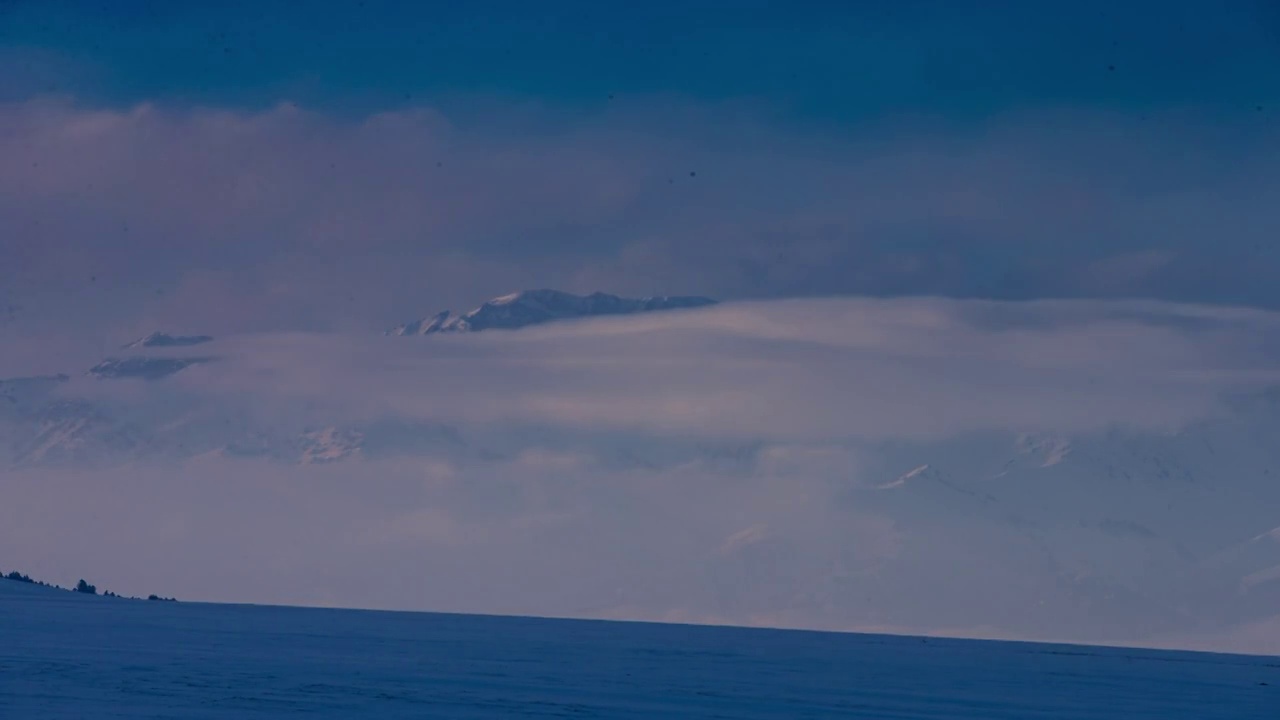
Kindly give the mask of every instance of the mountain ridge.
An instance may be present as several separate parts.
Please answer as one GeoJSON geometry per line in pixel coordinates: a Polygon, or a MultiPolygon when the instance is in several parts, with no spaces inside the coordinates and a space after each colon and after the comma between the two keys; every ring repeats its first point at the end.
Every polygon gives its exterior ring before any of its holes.
{"type": "Polygon", "coordinates": [[[185,347],[213,342],[214,338],[208,335],[174,335],[160,331],[156,331],[121,346],[121,349],[128,349],[162,347],[185,347]]]}
{"type": "Polygon", "coordinates": [[[549,289],[522,291],[494,298],[461,315],[455,315],[449,310],[400,325],[384,334],[394,336],[427,335],[442,333],[471,332],[500,329],[510,330],[557,321],[590,317],[613,316],[696,308],[718,304],[716,300],[703,296],[652,296],[640,298],[627,298],[602,292],[580,295],[549,289]]]}

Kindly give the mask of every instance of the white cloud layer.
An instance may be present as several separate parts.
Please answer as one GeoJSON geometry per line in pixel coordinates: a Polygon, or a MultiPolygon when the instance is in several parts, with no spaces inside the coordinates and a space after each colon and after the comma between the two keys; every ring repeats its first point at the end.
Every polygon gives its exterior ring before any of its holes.
{"type": "Polygon", "coordinates": [[[225,354],[225,361],[187,371],[177,382],[194,391],[241,392],[305,403],[314,411],[367,419],[386,413],[448,423],[519,423],[736,439],[799,440],[885,439],[945,435],[988,429],[1078,432],[1123,425],[1170,429],[1215,411],[1224,392],[1272,382],[1277,317],[1265,312],[1137,303],[1045,302],[1019,305],[939,300],[864,300],[832,299],[727,304],[709,310],[569,323],[521,331],[435,338],[410,338],[292,334],[232,338],[210,349],[225,354]]]}

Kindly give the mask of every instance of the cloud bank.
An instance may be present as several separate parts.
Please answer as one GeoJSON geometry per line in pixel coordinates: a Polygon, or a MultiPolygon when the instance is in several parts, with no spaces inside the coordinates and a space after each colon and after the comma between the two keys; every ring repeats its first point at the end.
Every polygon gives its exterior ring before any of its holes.
{"type": "Polygon", "coordinates": [[[70,583],[70,567],[119,592],[175,594],[191,599],[657,619],[1113,641],[1232,647],[1244,623],[1269,622],[1260,604],[1275,587],[1239,584],[1280,562],[1280,554],[1251,539],[1277,525],[1270,468],[1280,472],[1280,414],[1266,390],[1275,385],[1280,319],[1271,312],[1143,302],[1065,301],[1014,303],[926,299],[735,302],[712,308],[458,336],[401,338],[349,333],[260,333],[223,338],[199,348],[221,359],[154,383],[73,379],[63,392],[100,402],[143,429],[188,425],[215,435],[228,419],[279,438],[333,425],[363,432],[363,450],[337,463],[297,464],[299,457],[258,459],[217,452],[136,460],[122,467],[46,466],[7,469],[0,491],[0,547],[32,572],[70,583]]]}
{"type": "Polygon", "coordinates": [[[708,310],[568,323],[519,331],[437,339],[315,334],[242,336],[211,346],[225,361],[190,369],[174,381],[191,392],[238,392],[308,404],[314,411],[367,420],[388,413],[426,421],[474,424],[507,423],[742,439],[801,440],[880,439],[953,435],[964,431],[1015,428],[1031,431],[1091,431],[1118,424],[1172,429],[1213,411],[1225,392],[1275,381],[1271,340],[1279,327],[1272,313],[1144,303],[1046,302],[1018,305],[970,301],[828,299],[729,304],[708,310]]]}

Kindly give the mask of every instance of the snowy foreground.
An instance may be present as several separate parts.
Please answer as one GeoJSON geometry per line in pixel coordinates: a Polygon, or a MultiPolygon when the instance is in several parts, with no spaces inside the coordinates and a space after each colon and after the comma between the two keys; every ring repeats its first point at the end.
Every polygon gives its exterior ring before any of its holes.
{"type": "Polygon", "coordinates": [[[1280,658],[992,642],[623,623],[132,601],[81,595],[0,581],[0,717],[246,718],[304,714],[309,717],[572,717],[617,718],[702,717],[739,718],[1072,718],[1247,719],[1280,717],[1280,658]]]}

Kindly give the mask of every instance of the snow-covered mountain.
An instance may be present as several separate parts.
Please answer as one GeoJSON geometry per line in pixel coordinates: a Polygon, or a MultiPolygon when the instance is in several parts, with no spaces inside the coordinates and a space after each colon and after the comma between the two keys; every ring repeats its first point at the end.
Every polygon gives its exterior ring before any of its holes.
{"type": "MultiPolygon", "coordinates": [[[[0,379],[0,466],[23,467],[46,465],[77,465],[99,467],[148,458],[174,458],[190,456],[207,443],[221,444],[223,439],[212,439],[207,432],[190,433],[192,418],[207,414],[185,408],[168,412],[139,412],[137,408],[89,396],[67,387],[74,385],[70,374],[58,374],[0,379]]],[[[216,356],[174,356],[169,350],[212,342],[212,336],[176,336],[158,331],[122,346],[136,353],[123,358],[110,357],[85,370],[81,375],[102,381],[128,380],[161,381],[189,367],[215,361],[216,356]]]]}
{"type": "Polygon", "coordinates": [[[584,296],[548,289],[540,289],[514,293],[493,299],[462,315],[455,315],[448,311],[407,323],[387,332],[387,334],[401,336],[456,332],[473,332],[494,329],[515,329],[560,320],[706,307],[717,303],[711,298],[695,296],[648,297],[639,299],[625,298],[599,292],[584,296]]]}

